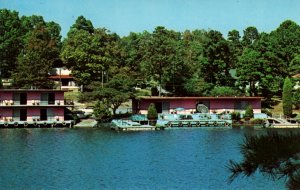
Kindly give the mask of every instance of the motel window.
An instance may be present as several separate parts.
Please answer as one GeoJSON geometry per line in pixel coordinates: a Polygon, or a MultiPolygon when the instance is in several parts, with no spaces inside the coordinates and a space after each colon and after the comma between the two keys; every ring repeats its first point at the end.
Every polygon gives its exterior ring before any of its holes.
{"type": "Polygon", "coordinates": [[[53,105],[55,102],[55,94],[53,93],[42,93],[41,96],[41,104],[44,105],[48,105],[46,104],[53,105]]]}
{"type": "Polygon", "coordinates": [[[27,93],[14,93],[13,96],[13,101],[15,105],[26,105],[27,103],[27,93]]]}

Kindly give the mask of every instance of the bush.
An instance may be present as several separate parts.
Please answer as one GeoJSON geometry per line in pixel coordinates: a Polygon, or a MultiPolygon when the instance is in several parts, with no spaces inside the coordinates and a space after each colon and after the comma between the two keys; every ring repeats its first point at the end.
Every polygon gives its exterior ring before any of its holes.
{"type": "Polygon", "coordinates": [[[154,103],[151,103],[148,108],[148,112],[147,117],[149,120],[156,120],[158,118],[158,114],[154,103]]]}
{"type": "Polygon", "coordinates": [[[96,102],[98,103],[96,103],[94,108],[94,112],[93,112],[95,116],[98,120],[104,121],[105,120],[109,120],[111,117],[111,112],[110,112],[108,107],[103,102],[99,101],[96,102]]]}
{"type": "Polygon", "coordinates": [[[293,94],[293,103],[295,107],[295,109],[298,109],[299,111],[300,107],[300,88],[298,88],[293,94]]]}
{"type": "Polygon", "coordinates": [[[248,105],[245,111],[244,118],[248,118],[249,119],[254,117],[254,114],[253,109],[251,105],[248,105]]]}
{"type": "Polygon", "coordinates": [[[260,125],[264,123],[264,119],[256,118],[258,119],[252,119],[250,120],[250,124],[259,124],[260,125]]]}
{"type": "Polygon", "coordinates": [[[272,114],[270,110],[266,108],[264,108],[260,111],[263,113],[267,114],[268,116],[272,116],[272,114]]]}
{"type": "Polygon", "coordinates": [[[240,121],[241,119],[241,117],[240,112],[232,112],[231,115],[231,119],[235,121],[240,121]]]}

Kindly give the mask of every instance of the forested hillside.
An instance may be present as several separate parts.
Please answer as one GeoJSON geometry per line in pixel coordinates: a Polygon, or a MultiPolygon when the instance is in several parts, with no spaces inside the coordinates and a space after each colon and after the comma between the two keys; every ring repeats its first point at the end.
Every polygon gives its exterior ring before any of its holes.
{"type": "Polygon", "coordinates": [[[91,92],[98,97],[105,97],[123,94],[124,99],[130,97],[132,87],[150,88],[160,86],[172,95],[183,96],[203,96],[232,95],[261,96],[269,99],[276,95],[281,95],[284,79],[300,72],[300,25],[290,20],[284,21],[275,29],[269,33],[261,32],[254,26],[250,26],[244,29],[242,34],[238,31],[233,29],[226,35],[214,30],[204,30],[200,29],[191,31],[187,30],[182,32],[171,30],[159,25],[152,31],[145,31],[140,33],[132,32],[128,36],[120,37],[117,33],[112,33],[107,29],[94,27],[91,21],[82,16],[78,17],[74,22],[65,38],[61,37],[59,24],[52,21],[46,22],[42,16],[21,16],[15,11],[3,9],[0,12],[0,58],[1,78],[14,78],[13,87],[28,88],[32,86],[39,88],[50,88],[54,85],[46,78],[53,67],[63,66],[70,69],[78,84],[84,86],[84,91],[91,92]]]}

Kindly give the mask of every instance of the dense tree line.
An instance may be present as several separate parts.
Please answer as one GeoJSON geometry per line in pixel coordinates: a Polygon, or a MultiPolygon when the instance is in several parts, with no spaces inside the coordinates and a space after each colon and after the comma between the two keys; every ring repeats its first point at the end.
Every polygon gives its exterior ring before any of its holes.
{"type": "Polygon", "coordinates": [[[107,94],[107,89],[102,91],[98,88],[104,89],[124,84],[124,88],[116,89],[116,94],[123,93],[124,97],[130,97],[129,93],[133,86],[161,87],[174,95],[181,96],[237,95],[262,96],[270,99],[276,94],[281,95],[284,79],[300,72],[300,26],[291,20],[287,20],[281,23],[277,29],[268,33],[258,31],[253,25],[244,29],[242,37],[238,30],[229,31],[226,39],[218,30],[199,30],[179,32],[160,26],[156,27],[153,32],[146,31],[139,33],[132,32],[127,36],[121,37],[104,28],[95,28],[91,21],[82,16],[78,17],[65,38],[61,40],[60,27],[57,23],[44,21],[43,17],[34,15],[29,17],[25,16],[20,17],[16,11],[1,9],[0,14],[0,59],[1,77],[14,79],[14,86],[24,88],[32,86],[39,88],[50,88],[52,84],[47,80],[47,76],[53,67],[64,66],[70,69],[78,84],[84,86],[84,91],[92,93],[96,96],[107,97],[114,94],[107,94]],[[121,76],[122,81],[115,79],[121,76]]]}

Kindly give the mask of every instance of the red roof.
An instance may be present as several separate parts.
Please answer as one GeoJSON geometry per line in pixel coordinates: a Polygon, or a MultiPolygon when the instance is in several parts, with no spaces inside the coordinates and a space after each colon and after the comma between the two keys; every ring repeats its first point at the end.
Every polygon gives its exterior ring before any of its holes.
{"type": "Polygon", "coordinates": [[[68,75],[52,75],[54,76],[50,76],[47,78],[52,79],[72,79],[75,77],[68,75]]]}

